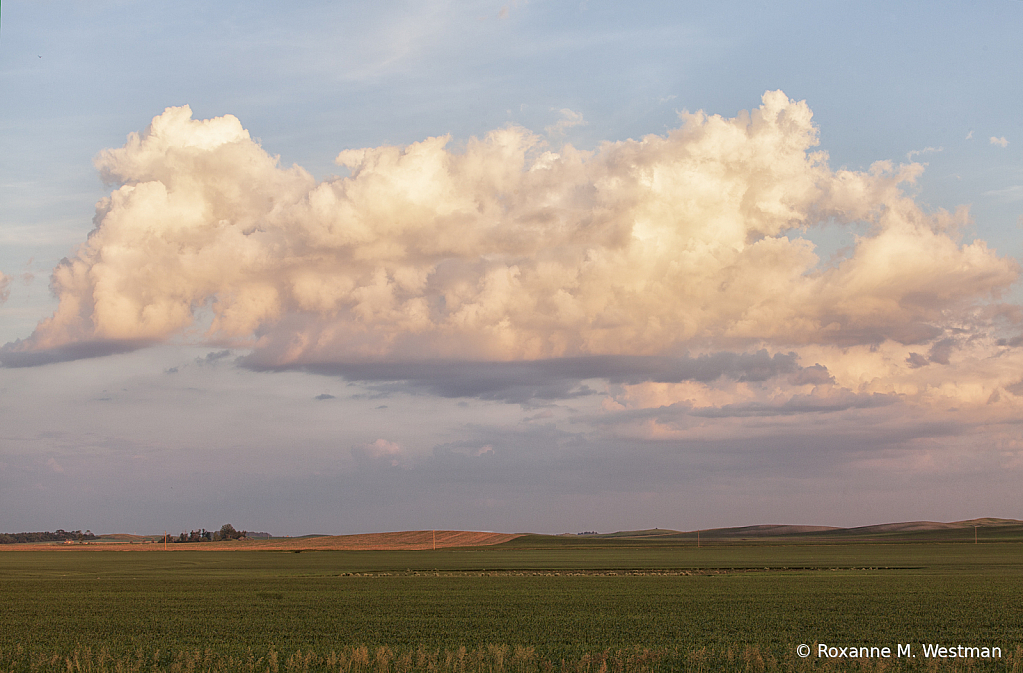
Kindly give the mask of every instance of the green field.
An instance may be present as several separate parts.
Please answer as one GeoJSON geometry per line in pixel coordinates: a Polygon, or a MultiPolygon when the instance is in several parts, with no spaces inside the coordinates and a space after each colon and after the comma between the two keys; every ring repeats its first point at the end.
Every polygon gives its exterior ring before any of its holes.
{"type": "Polygon", "coordinates": [[[557,671],[708,670],[927,670],[1023,670],[1023,547],[1020,543],[771,544],[713,546],[619,543],[606,539],[588,541],[530,536],[494,547],[396,552],[96,551],[0,552],[0,670],[210,670],[286,670],[397,671],[557,671]],[[825,660],[796,657],[795,647],[800,644],[846,647],[911,645],[915,658],[825,660]],[[925,659],[920,644],[926,644],[1001,647],[1001,659],[962,661],[925,659]]]}

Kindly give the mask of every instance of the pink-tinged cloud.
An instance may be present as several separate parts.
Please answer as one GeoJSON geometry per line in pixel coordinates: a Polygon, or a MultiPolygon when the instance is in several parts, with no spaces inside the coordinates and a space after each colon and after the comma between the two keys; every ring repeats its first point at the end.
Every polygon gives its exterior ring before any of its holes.
{"type": "Polygon", "coordinates": [[[963,245],[956,233],[968,214],[926,211],[902,190],[923,168],[879,162],[864,172],[830,169],[808,106],[777,91],[765,93],[761,107],[731,119],[699,112],[683,115],[683,125],[665,135],[605,144],[590,153],[565,145],[555,152],[545,139],[518,127],[501,128],[452,152],[445,136],[405,146],[341,151],[337,159],[351,174],[318,182],[300,167],[282,168],[232,116],[193,121],[189,107],[169,108],[121,148],[103,151],[95,161],[105,180],[121,185],[97,206],[96,229],[54,272],[51,283],[60,305],[29,337],[4,348],[8,362],[23,354],[72,351],[77,344],[146,344],[176,338],[255,349],[251,361],[267,366],[426,359],[521,360],[592,355],[653,355],[691,350],[921,344],[978,319],[980,309],[1017,279],[1018,265],[977,241],[963,245]],[[812,227],[868,223],[847,259],[822,266],[812,243],[798,234],[812,227]]]}

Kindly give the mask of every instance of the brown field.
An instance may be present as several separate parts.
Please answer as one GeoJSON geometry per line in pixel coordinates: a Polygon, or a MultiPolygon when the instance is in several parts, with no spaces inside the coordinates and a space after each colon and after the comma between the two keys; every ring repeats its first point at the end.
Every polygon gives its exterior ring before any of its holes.
{"type": "MultiPolygon", "coordinates": [[[[239,550],[419,550],[450,547],[489,546],[503,543],[522,535],[515,534],[469,531],[427,530],[332,536],[323,536],[262,540],[236,540],[220,542],[180,543],[170,543],[165,546],[168,551],[196,550],[218,551],[239,550]]],[[[106,538],[81,544],[43,543],[33,543],[0,545],[0,550],[36,551],[87,550],[162,551],[165,547],[162,541],[156,542],[136,536],[125,536],[139,538],[135,540],[110,539],[106,538]]]]}

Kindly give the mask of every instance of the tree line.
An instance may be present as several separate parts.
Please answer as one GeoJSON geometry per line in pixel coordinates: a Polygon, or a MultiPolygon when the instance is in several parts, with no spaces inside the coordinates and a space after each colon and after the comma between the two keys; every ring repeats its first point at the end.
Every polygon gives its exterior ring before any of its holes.
{"type": "MultiPolygon", "coordinates": [[[[170,543],[209,542],[242,539],[267,539],[271,538],[270,533],[242,531],[237,530],[230,524],[226,524],[217,531],[209,531],[203,528],[178,535],[168,535],[164,538],[170,543]]],[[[80,530],[68,531],[58,529],[53,532],[36,532],[0,533],[0,544],[55,542],[63,542],[68,541],[81,542],[99,539],[88,529],[84,533],[80,530]]]]}
{"type": "Polygon", "coordinates": [[[219,531],[209,531],[203,528],[197,530],[193,530],[188,533],[182,532],[176,536],[170,535],[165,538],[167,542],[176,543],[207,542],[254,538],[267,539],[271,537],[268,533],[260,532],[238,531],[230,524],[224,524],[219,531]]]}
{"type": "Polygon", "coordinates": [[[5,544],[39,542],[83,541],[98,539],[90,530],[86,530],[84,533],[80,530],[72,531],[66,531],[62,529],[57,529],[56,531],[9,533],[0,533],[0,544],[5,544]]]}

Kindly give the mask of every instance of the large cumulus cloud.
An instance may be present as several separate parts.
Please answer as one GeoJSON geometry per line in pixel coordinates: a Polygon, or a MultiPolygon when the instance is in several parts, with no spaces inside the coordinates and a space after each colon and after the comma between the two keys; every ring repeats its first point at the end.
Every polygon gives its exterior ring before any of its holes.
{"type": "Polygon", "coordinates": [[[956,233],[968,214],[926,211],[903,191],[922,168],[877,163],[867,172],[830,169],[809,108],[778,91],[765,93],[760,107],[731,119],[702,113],[684,115],[681,127],[661,136],[603,144],[593,152],[557,147],[522,128],[508,127],[454,149],[448,136],[404,146],[341,151],[337,159],[350,175],[318,182],[300,167],[282,168],[232,116],[193,121],[189,107],[169,108],[121,148],[103,151],[95,161],[105,179],[118,186],[97,208],[93,233],[51,276],[59,307],[29,337],[4,348],[8,365],[33,354],[76,353],[75,344],[147,344],[179,336],[193,341],[253,348],[250,364],[263,367],[434,359],[503,361],[603,355],[680,355],[689,351],[876,347],[881,344],[927,344],[975,317],[986,302],[1016,280],[1017,265],[978,242],[963,244],[956,233]],[[853,224],[867,227],[846,258],[823,265],[802,230],[853,224]]]}

